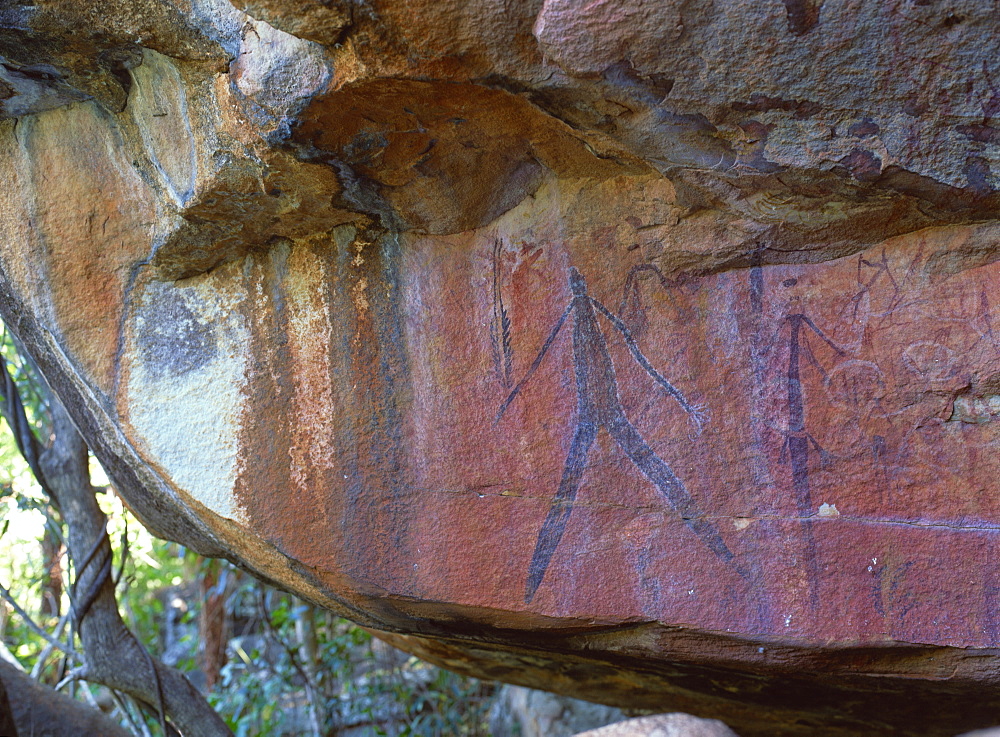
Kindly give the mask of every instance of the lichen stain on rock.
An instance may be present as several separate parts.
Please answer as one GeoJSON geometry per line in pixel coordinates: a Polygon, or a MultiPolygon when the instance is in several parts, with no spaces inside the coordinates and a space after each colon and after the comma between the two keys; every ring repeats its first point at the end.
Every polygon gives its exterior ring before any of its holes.
{"type": "Polygon", "coordinates": [[[353,410],[347,414],[353,431],[344,456],[347,492],[342,520],[351,567],[362,580],[406,593],[412,592],[414,554],[409,526],[413,504],[408,425],[409,407],[412,397],[411,368],[402,325],[408,305],[403,280],[401,244],[396,233],[359,232],[350,239],[367,243],[361,263],[342,238],[350,233],[346,229],[338,239],[339,282],[352,285],[365,281],[367,309],[345,305],[338,334],[357,337],[347,361],[347,371],[337,378],[344,383],[343,393],[352,398],[353,410]],[[339,332],[350,325],[350,332],[339,332]]]}
{"type": "Polygon", "coordinates": [[[282,243],[267,251],[249,254],[243,259],[234,287],[248,295],[240,315],[247,323],[250,361],[247,366],[240,404],[238,468],[235,495],[249,522],[268,530],[264,538],[272,540],[278,549],[287,552],[291,542],[299,536],[304,540],[315,540],[318,530],[312,526],[322,516],[307,513],[310,499],[289,495],[292,488],[290,464],[292,441],[291,426],[295,413],[292,373],[294,369],[289,360],[287,312],[284,291],[285,267],[289,251],[288,244],[282,243]]]}
{"type": "Polygon", "coordinates": [[[200,368],[214,359],[217,351],[217,341],[214,326],[204,320],[188,306],[184,290],[165,291],[157,304],[155,320],[144,320],[136,337],[138,356],[153,380],[179,376],[200,368]]]}
{"type": "Polygon", "coordinates": [[[336,471],[330,461],[338,451],[338,419],[342,414],[344,405],[340,398],[334,395],[330,346],[335,342],[329,310],[330,264],[323,252],[330,244],[315,238],[311,243],[303,243],[292,247],[287,259],[286,298],[288,307],[288,326],[289,358],[294,371],[294,392],[296,408],[291,420],[293,435],[290,454],[292,488],[288,492],[311,500],[310,506],[321,519],[324,531],[332,528],[335,522],[326,513],[333,503],[327,498],[341,485],[334,475],[336,471]]]}
{"type": "Polygon", "coordinates": [[[176,489],[222,517],[241,519],[233,497],[237,470],[238,424],[242,403],[241,388],[245,382],[248,331],[240,306],[245,297],[232,287],[235,268],[230,268],[180,284],[162,283],[141,275],[133,288],[130,312],[126,317],[118,411],[141,453],[156,467],[169,470],[169,477],[176,489]]]}

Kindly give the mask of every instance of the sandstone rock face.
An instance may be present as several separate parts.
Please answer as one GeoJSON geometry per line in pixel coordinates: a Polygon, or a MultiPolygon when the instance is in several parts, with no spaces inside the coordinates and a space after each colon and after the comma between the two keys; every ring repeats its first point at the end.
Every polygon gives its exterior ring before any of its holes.
{"type": "Polygon", "coordinates": [[[419,653],[456,668],[614,704],[721,717],[741,734],[948,734],[989,724],[997,708],[1000,576],[995,550],[1000,509],[1000,285],[998,205],[1000,82],[995,8],[977,1],[844,3],[798,0],[746,3],[539,0],[532,2],[287,2],[43,0],[4,7],[0,27],[0,313],[35,355],[132,507],[155,530],[210,554],[225,555],[419,653]]]}
{"type": "Polygon", "coordinates": [[[735,733],[719,721],[700,719],[684,714],[667,714],[626,720],[621,722],[578,734],[576,737],[738,737],[735,733]]]}
{"type": "Polygon", "coordinates": [[[584,701],[549,692],[504,684],[495,695],[490,709],[489,728],[489,737],[572,737],[582,732],[625,720],[626,716],[620,709],[584,701]]]}

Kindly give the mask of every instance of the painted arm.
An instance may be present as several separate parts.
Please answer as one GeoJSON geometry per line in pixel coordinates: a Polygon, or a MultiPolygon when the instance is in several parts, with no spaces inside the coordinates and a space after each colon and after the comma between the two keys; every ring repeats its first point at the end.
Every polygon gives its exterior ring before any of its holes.
{"type": "Polygon", "coordinates": [[[828,338],[815,324],[809,317],[802,315],[802,320],[809,326],[812,331],[829,345],[837,354],[841,356],[845,355],[845,352],[828,338]]]}
{"type": "Polygon", "coordinates": [[[612,324],[622,335],[625,342],[633,356],[642,368],[663,388],[670,394],[691,417],[700,431],[705,415],[704,409],[690,404],[681,392],[656,370],[641,351],[637,343],[625,324],[605,307],[602,303],[592,297],[588,297],[592,303],[612,324]]]}
{"type": "Polygon", "coordinates": [[[506,410],[540,366],[545,356],[567,319],[574,306],[575,299],[568,305],[559,319],[523,378],[514,388],[503,403],[496,414],[493,425],[499,422],[506,410]]]}
{"type": "MultiPolygon", "coordinates": [[[[824,381],[828,381],[829,377],[827,372],[817,359],[814,353],[811,344],[804,333],[801,341],[802,353],[812,365],[820,374],[824,381]]],[[[843,355],[842,351],[839,355],[843,355]]]]}
{"type": "Polygon", "coordinates": [[[636,277],[639,272],[650,271],[654,273],[665,290],[672,288],[678,288],[682,285],[680,280],[672,280],[666,277],[659,268],[652,264],[640,264],[632,268],[627,276],[625,289],[626,293],[630,288],[634,289],[636,277]]]}

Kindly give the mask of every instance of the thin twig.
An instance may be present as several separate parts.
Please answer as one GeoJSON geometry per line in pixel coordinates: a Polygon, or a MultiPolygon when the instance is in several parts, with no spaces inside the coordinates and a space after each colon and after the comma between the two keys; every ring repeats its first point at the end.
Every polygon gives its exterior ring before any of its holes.
{"type": "Polygon", "coordinates": [[[82,662],[81,656],[69,644],[61,642],[50,635],[27,614],[14,599],[7,588],[0,584],[0,598],[3,598],[19,615],[30,628],[37,634],[58,649],[78,662],[82,662]]]}
{"type": "MultiPolygon", "coordinates": [[[[56,646],[53,642],[49,642],[37,659],[32,669],[30,674],[33,679],[38,680],[44,666],[56,646]]],[[[62,634],[72,612],[72,608],[69,608],[61,617],[53,636],[57,640],[61,638],[62,634]]]]}
{"type": "Polygon", "coordinates": [[[86,669],[82,667],[74,669],[68,673],[58,682],[54,688],[54,690],[59,691],[67,685],[86,679],[86,669]]]}
{"type": "Polygon", "coordinates": [[[309,708],[311,719],[313,723],[314,734],[321,735],[323,716],[320,714],[317,697],[320,692],[317,685],[305,668],[299,661],[299,657],[296,649],[291,647],[279,633],[271,620],[265,596],[265,592],[260,590],[258,600],[258,605],[267,630],[266,634],[285,651],[292,665],[303,680],[307,698],[309,702],[309,708]]]}
{"type": "Polygon", "coordinates": [[[111,693],[119,709],[123,714],[131,726],[134,733],[138,734],[142,732],[148,733],[148,727],[143,723],[141,728],[127,705],[126,697],[116,690],[112,690],[111,693]]]}
{"type": "Polygon", "coordinates": [[[91,690],[89,684],[85,683],[81,683],[81,691],[83,692],[85,700],[93,707],[100,710],[101,708],[91,690]]]}
{"type": "Polygon", "coordinates": [[[313,688],[313,681],[300,663],[297,655],[292,647],[288,645],[278,632],[271,620],[265,598],[265,591],[259,591],[258,603],[264,623],[267,628],[267,635],[286,652],[293,667],[303,679],[307,687],[313,688]]]}

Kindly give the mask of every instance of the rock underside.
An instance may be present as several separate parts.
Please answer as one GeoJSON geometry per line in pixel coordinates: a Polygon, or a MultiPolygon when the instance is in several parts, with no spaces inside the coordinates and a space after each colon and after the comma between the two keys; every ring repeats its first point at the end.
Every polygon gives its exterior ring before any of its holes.
{"type": "Polygon", "coordinates": [[[843,3],[803,0],[745,3],[536,0],[531,2],[210,0],[44,1],[0,6],[0,311],[66,402],[123,496],[153,531],[243,566],[367,626],[395,644],[459,670],[621,705],[719,717],[742,735],[950,734],[990,723],[1000,707],[1000,564],[994,554],[1000,520],[1000,193],[1000,66],[996,10],[976,0],[843,3]]]}

